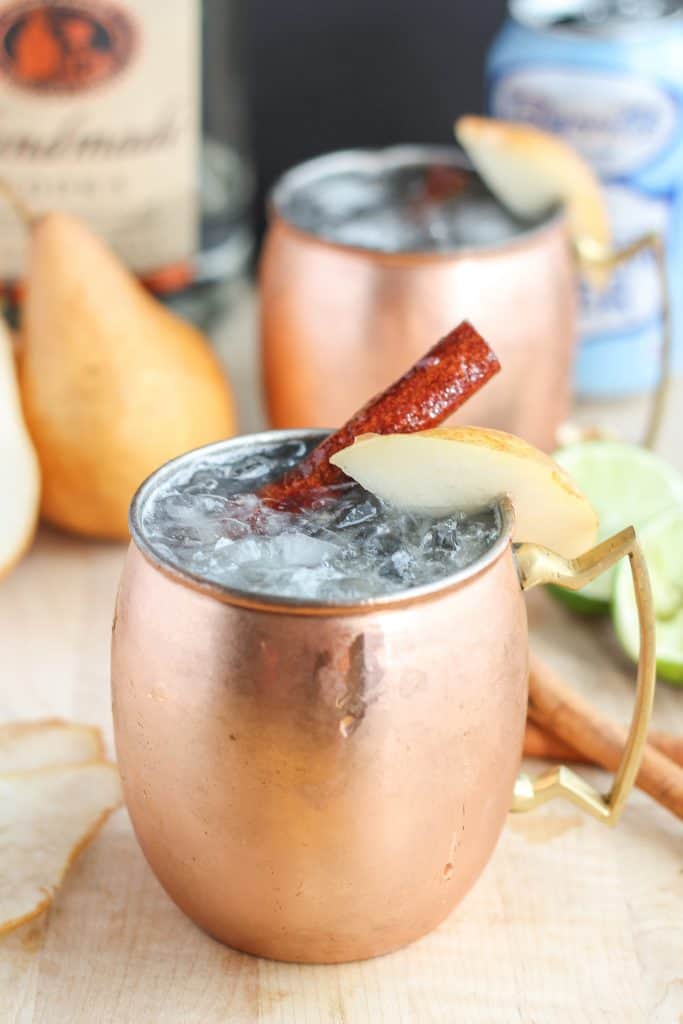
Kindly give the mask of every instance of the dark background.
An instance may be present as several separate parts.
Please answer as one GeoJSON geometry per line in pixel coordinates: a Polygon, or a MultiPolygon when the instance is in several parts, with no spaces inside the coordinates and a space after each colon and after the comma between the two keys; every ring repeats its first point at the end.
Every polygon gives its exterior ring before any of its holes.
{"type": "Polygon", "coordinates": [[[259,0],[245,0],[246,67],[252,146],[258,177],[257,211],[261,210],[264,191],[283,170],[303,159],[330,150],[358,146],[375,146],[401,142],[446,142],[452,140],[451,125],[458,113],[482,110],[484,57],[489,43],[504,17],[506,0],[259,0]]]}

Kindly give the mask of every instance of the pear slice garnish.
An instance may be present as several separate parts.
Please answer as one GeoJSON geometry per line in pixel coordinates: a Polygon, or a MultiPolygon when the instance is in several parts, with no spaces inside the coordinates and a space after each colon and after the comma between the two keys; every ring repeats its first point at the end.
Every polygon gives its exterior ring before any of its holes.
{"type": "Polygon", "coordinates": [[[598,178],[583,158],[561,138],[528,125],[467,114],[455,123],[455,135],[476,169],[498,200],[515,215],[524,219],[537,219],[558,203],[564,205],[568,219],[570,235],[580,249],[588,244],[593,250],[606,251],[610,246],[610,232],[607,208],[598,178]]]}
{"type": "Polygon", "coordinates": [[[444,516],[456,510],[475,511],[505,496],[509,497],[516,513],[512,540],[536,542],[568,558],[575,557],[596,543],[598,517],[586,497],[580,492],[566,472],[547,455],[516,436],[492,429],[469,427],[435,429],[411,434],[363,435],[348,447],[336,453],[330,461],[372,493],[391,505],[414,512],[444,516]]]}

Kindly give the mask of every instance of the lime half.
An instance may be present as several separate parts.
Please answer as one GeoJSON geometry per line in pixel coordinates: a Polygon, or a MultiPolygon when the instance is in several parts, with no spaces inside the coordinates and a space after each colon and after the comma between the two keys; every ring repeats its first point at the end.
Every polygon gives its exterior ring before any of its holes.
{"type": "MultiPolygon", "coordinates": [[[[557,451],[553,457],[571,476],[590,501],[598,514],[600,522],[598,539],[603,540],[631,524],[638,529],[655,516],[683,501],[683,477],[669,464],[651,452],[636,445],[609,441],[588,441],[570,445],[557,451]]],[[[604,613],[608,611],[614,585],[615,568],[602,575],[576,593],[553,587],[552,592],[572,608],[588,614],[604,613]]]]}
{"type": "MultiPolygon", "coordinates": [[[[683,685],[683,507],[679,506],[663,513],[640,529],[639,538],[647,562],[652,588],[656,621],[657,673],[664,679],[683,685]]],[[[630,569],[627,561],[621,561],[616,570],[613,604],[613,619],[619,642],[626,653],[633,661],[637,661],[639,649],[639,623],[630,569]]]]}

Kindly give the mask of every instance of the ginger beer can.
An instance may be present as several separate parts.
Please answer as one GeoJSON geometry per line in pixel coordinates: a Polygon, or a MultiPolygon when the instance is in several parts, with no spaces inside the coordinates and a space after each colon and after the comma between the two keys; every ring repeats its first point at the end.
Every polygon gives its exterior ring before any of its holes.
{"type": "MultiPolygon", "coordinates": [[[[683,4],[669,0],[511,0],[508,19],[492,44],[487,63],[487,106],[496,118],[529,123],[562,136],[591,163],[604,185],[615,245],[622,246],[649,232],[658,232],[666,242],[673,327],[673,369],[683,371],[683,26],[683,4]]],[[[581,343],[577,367],[579,393],[586,395],[618,395],[650,390],[658,381],[661,338],[662,285],[653,253],[644,251],[616,270],[607,288],[600,292],[581,282],[581,343]]]]}

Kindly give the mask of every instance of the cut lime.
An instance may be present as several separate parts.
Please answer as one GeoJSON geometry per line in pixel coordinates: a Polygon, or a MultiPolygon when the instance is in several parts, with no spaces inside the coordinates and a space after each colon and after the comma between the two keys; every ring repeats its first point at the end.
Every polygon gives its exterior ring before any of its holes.
{"type": "MultiPolygon", "coordinates": [[[[645,523],[665,510],[683,501],[683,477],[673,467],[651,452],[638,446],[613,441],[588,441],[570,445],[555,452],[554,458],[572,477],[591,502],[599,517],[599,540],[603,540],[631,524],[638,529],[645,523]]],[[[608,611],[614,584],[615,569],[611,569],[577,592],[571,592],[555,587],[551,588],[554,595],[572,608],[588,614],[604,613],[608,611]]]]}
{"type": "MultiPolygon", "coordinates": [[[[662,678],[683,685],[683,506],[679,505],[661,514],[639,530],[639,537],[648,567],[652,588],[656,622],[657,672],[662,678]]],[[[616,569],[613,599],[613,619],[618,639],[625,652],[633,661],[637,661],[639,648],[639,628],[637,610],[629,565],[623,560],[616,569]]]]}
{"type": "Polygon", "coordinates": [[[551,584],[547,588],[554,598],[562,603],[571,610],[586,616],[603,616],[609,611],[609,597],[607,601],[601,596],[597,598],[589,593],[588,586],[579,591],[573,591],[551,584]]]}

